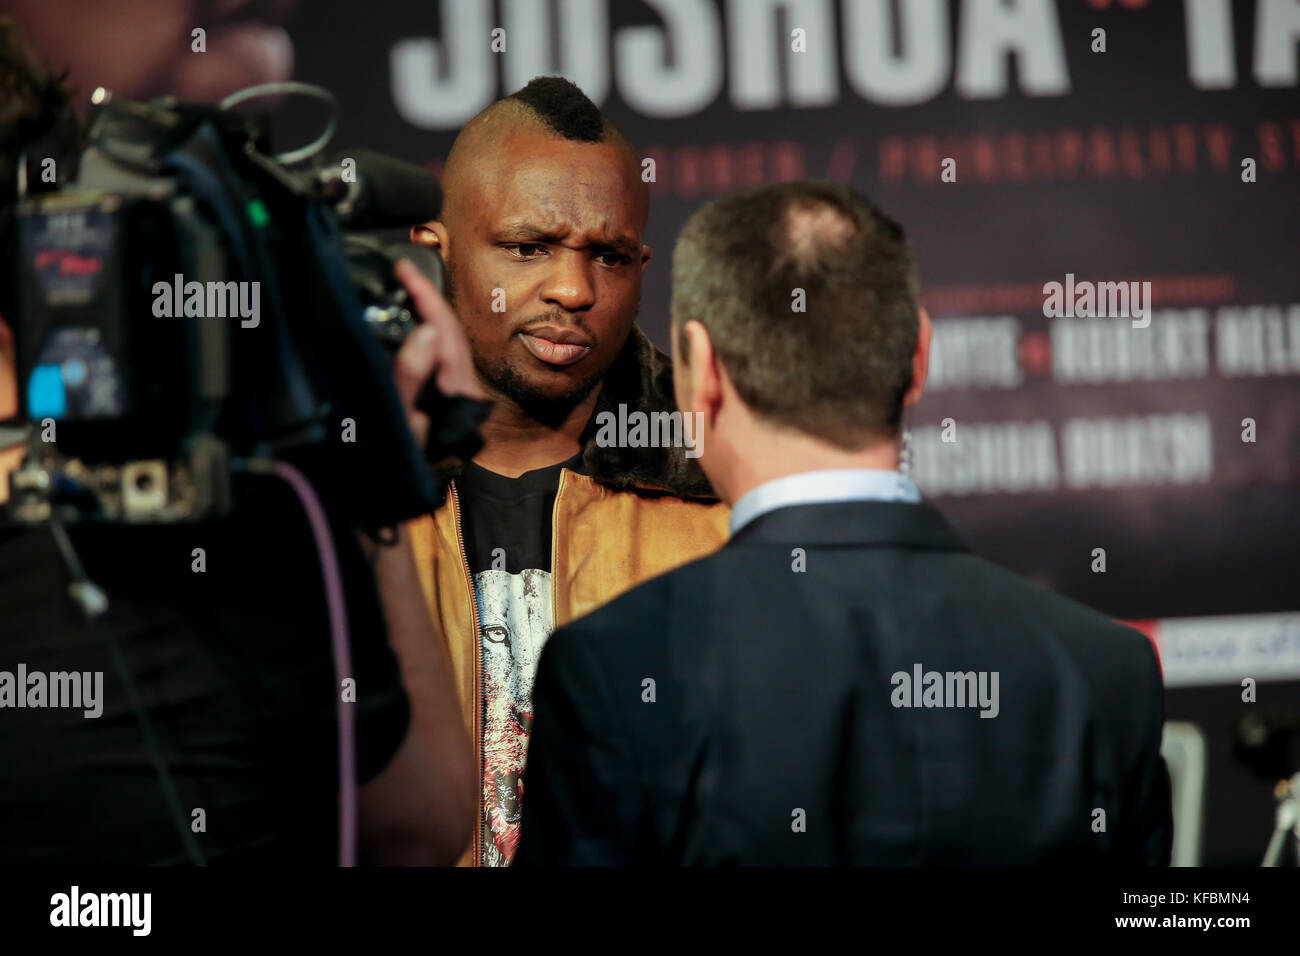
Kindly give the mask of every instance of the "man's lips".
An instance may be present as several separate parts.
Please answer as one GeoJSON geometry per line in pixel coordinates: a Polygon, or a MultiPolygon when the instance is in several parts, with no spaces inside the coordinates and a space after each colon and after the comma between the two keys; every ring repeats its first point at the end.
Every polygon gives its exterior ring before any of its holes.
{"type": "Polygon", "coordinates": [[[581,360],[591,349],[591,338],[576,329],[561,329],[539,328],[519,333],[520,339],[526,349],[541,361],[554,365],[571,365],[581,360]]]}

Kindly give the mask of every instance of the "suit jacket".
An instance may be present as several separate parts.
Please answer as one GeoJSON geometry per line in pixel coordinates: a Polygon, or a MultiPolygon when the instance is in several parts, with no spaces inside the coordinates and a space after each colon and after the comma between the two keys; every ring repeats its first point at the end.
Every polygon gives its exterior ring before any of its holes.
{"type": "Polygon", "coordinates": [[[1158,658],[1145,636],[969,553],[940,514],[926,503],[856,502],[782,507],[753,519],[720,551],[650,581],[552,635],[539,664],[518,865],[579,864],[962,865],[1077,864],[1168,865],[1173,830],[1168,776],[1159,749],[1164,718],[1158,658]]]}

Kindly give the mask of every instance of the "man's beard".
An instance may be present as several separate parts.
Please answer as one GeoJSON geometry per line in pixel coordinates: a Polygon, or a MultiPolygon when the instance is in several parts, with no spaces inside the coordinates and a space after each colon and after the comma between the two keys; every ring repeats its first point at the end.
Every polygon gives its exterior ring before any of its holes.
{"type": "MultiPolygon", "coordinates": [[[[560,427],[576,407],[582,403],[602,381],[608,369],[603,370],[580,382],[562,395],[546,395],[522,377],[516,368],[503,359],[493,363],[481,356],[480,351],[472,347],[473,359],[476,371],[482,380],[498,393],[507,398],[540,424],[553,429],[560,427]]],[[[450,263],[445,263],[445,297],[450,305],[455,306],[455,286],[450,263]]]]}
{"type": "Polygon", "coordinates": [[[546,395],[522,377],[515,368],[503,360],[493,365],[483,360],[476,354],[474,360],[475,367],[480,377],[499,393],[514,403],[541,424],[553,429],[560,427],[576,407],[583,402],[603,379],[605,372],[598,373],[561,395],[546,395]]]}

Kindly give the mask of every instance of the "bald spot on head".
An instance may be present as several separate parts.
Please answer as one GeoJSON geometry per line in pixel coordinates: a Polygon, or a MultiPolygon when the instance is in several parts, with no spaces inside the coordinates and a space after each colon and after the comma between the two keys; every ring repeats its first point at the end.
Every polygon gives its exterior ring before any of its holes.
{"type": "MultiPolygon", "coordinates": [[[[488,106],[469,121],[455,138],[441,178],[445,200],[440,219],[451,229],[463,208],[475,202],[479,191],[493,181],[498,163],[514,163],[518,158],[505,146],[511,138],[534,136],[565,141],[565,137],[553,129],[527,105],[517,100],[505,98],[488,106]]],[[[640,162],[619,130],[606,120],[602,140],[596,144],[579,140],[569,141],[581,145],[604,145],[614,147],[624,158],[628,180],[636,184],[634,190],[647,213],[649,202],[649,187],[640,177],[640,162]]]]}
{"type": "Polygon", "coordinates": [[[779,226],[782,240],[777,246],[781,251],[774,265],[775,270],[792,266],[799,272],[806,272],[840,250],[856,231],[856,227],[850,216],[826,203],[807,203],[795,202],[788,205],[779,226]]]}

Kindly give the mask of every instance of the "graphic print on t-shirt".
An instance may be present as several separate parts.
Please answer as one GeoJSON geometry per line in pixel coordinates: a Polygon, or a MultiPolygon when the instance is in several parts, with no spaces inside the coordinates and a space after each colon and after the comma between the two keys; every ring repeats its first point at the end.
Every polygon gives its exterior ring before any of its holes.
{"type": "Polygon", "coordinates": [[[523,777],[528,739],[532,729],[533,712],[532,691],[542,648],[553,627],[551,573],[530,567],[515,575],[502,570],[484,570],[475,576],[476,597],[479,605],[482,646],[484,719],[483,726],[484,779],[483,866],[509,865],[518,844],[523,793],[523,777]]]}
{"type": "Polygon", "coordinates": [[[482,773],[481,865],[509,865],[519,839],[521,810],[526,788],[526,751],[531,732],[533,687],[542,648],[554,628],[551,555],[553,514],[562,470],[579,470],[581,454],[567,461],[528,472],[513,478],[489,471],[470,461],[453,485],[461,505],[463,542],[473,581],[480,622],[481,685],[482,773]]]}

